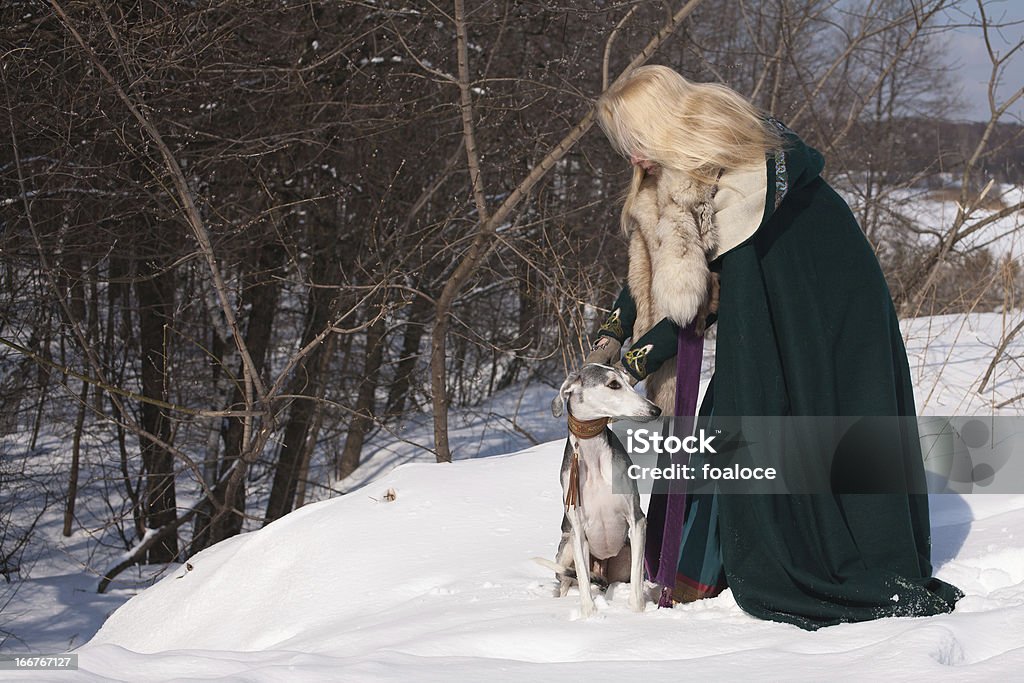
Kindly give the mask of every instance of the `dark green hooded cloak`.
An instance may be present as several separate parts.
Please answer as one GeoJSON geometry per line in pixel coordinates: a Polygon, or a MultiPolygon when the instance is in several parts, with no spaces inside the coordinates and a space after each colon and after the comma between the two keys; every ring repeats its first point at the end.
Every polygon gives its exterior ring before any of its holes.
{"type": "MultiPolygon", "coordinates": [[[[717,258],[710,267],[720,274],[721,287],[714,375],[699,414],[706,416],[783,416],[787,415],[914,416],[915,406],[907,359],[893,303],[877,260],[846,202],[820,177],[824,158],[786,129],[786,150],[768,158],[768,189],[763,220],[751,238],[717,258]]],[[[932,577],[927,495],[907,492],[925,490],[920,444],[915,435],[903,435],[878,476],[887,478],[886,493],[762,495],[738,494],[695,497],[687,521],[679,569],[694,584],[720,588],[727,581],[738,604],[751,615],[813,629],[833,624],[892,616],[922,616],[950,612],[962,594],[957,588],[932,577]]],[[[633,345],[655,343],[644,374],[656,371],[658,361],[674,355],[675,335],[657,326],[633,345]]],[[[620,336],[630,331],[628,289],[618,303],[620,336]]],[[[864,456],[877,463],[877,453],[864,456]]]]}

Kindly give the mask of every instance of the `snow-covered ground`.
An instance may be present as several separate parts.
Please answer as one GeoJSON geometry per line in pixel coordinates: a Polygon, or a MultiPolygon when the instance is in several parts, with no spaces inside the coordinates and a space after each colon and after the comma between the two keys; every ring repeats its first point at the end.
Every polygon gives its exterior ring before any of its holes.
{"type": "MultiPolygon", "coordinates": [[[[905,242],[921,247],[931,248],[937,245],[941,235],[954,224],[959,213],[959,189],[954,185],[939,189],[904,187],[890,188],[871,198],[874,207],[885,216],[883,234],[873,235],[881,242],[894,244],[905,242]],[[922,230],[912,232],[905,229],[906,224],[920,226],[922,230]]],[[[961,232],[966,235],[954,246],[954,252],[962,254],[985,249],[997,263],[1006,259],[1019,261],[1024,253],[1024,240],[1020,229],[1024,222],[1024,212],[1013,211],[1001,216],[994,215],[1024,202],[1024,186],[993,183],[980,201],[974,198],[977,205],[968,204],[961,232]]],[[[848,178],[832,178],[837,189],[862,220],[864,180],[852,181],[848,178]]]]}
{"type": "MultiPolygon", "coordinates": [[[[600,600],[598,617],[579,621],[577,597],[554,598],[552,574],[530,558],[554,556],[562,508],[557,478],[564,426],[546,413],[553,389],[537,385],[506,392],[484,408],[452,417],[458,462],[438,466],[414,444],[429,441],[429,423],[413,418],[401,435],[381,436],[360,471],[344,484],[347,494],[306,506],[263,529],[232,538],[172,568],[158,584],[133,596],[100,625],[133,591],[96,596],[95,577],[74,568],[83,558],[87,539],[80,535],[60,544],[59,558],[23,582],[3,610],[4,626],[37,652],[59,652],[78,645],[80,672],[23,674],[33,680],[146,680],[228,678],[234,680],[555,680],[643,675],[727,679],[746,677],[818,680],[824,678],[969,679],[1013,678],[1024,666],[1024,495],[932,496],[933,556],[937,575],[967,592],[953,614],[921,619],[893,619],[837,626],[810,633],[789,625],[759,621],[741,612],[730,594],[673,609],[631,613],[621,584],[600,600]],[[543,443],[521,451],[526,432],[543,443]]],[[[1024,392],[1024,340],[1013,342],[983,395],[975,391],[1002,336],[1019,318],[1020,313],[938,317],[905,321],[904,330],[922,414],[1020,414],[1020,400],[994,412],[992,407],[1024,392]]]]}
{"type": "MultiPolygon", "coordinates": [[[[957,247],[957,251],[963,252],[975,249],[987,249],[995,260],[1020,258],[1024,251],[1020,227],[1024,218],[1019,211],[989,222],[992,216],[1002,208],[1019,205],[1024,199],[1024,187],[1007,184],[993,184],[988,190],[978,207],[967,207],[969,213],[963,230],[970,233],[957,247]],[[975,226],[984,225],[973,232],[975,226]]],[[[954,189],[933,193],[910,189],[893,190],[891,199],[895,209],[914,224],[922,226],[949,226],[953,224],[959,211],[958,202],[950,200],[960,192],[954,189]]],[[[925,232],[918,236],[925,244],[934,244],[937,239],[934,234],[925,232]]]]}
{"type": "Polygon", "coordinates": [[[305,507],[260,531],[232,539],[192,558],[190,565],[126,603],[78,653],[83,670],[99,679],[145,680],[195,676],[234,676],[244,680],[407,680],[608,679],[617,674],[727,678],[756,675],[810,681],[837,674],[871,678],[982,677],[1020,672],[1024,657],[1024,496],[935,497],[935,554],[939,576],[962,587],[968,593],[954,614],[925,619],[896,619],[838,626],[810,634],[792,626],[760,621],[741,612],[730,595],[674,609],[632,614],[624,586],[602,601],[598,618],[578,621],[578,600],[553,598],[551,574],[529,559],[554,554],[561,511],[560,492],[555,476],[561,455],[558,442],[508,455],[441,465],[411,464],[395,470],[359,492],[305,507]],[[382,499],[388,487],[398,494],[392,503],[382,499]]]}

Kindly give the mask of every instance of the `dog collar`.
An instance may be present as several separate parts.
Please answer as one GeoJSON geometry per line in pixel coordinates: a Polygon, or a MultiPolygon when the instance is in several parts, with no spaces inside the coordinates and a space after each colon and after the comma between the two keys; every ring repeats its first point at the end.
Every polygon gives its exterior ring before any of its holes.
{"type": "Polygon", "coordinates": [[[579,420],[570,413],[567,415],[569,431],[579,439],[587,439],[592,438],[603,432],[610,420],[607,416],[590,420],[579,420]]]}

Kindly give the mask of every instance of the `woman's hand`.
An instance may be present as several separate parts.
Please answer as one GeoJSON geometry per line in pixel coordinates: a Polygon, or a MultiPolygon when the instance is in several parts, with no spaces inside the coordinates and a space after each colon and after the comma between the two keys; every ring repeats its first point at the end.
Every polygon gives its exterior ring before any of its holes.
{"type": "Polygon", "coordinates": [[[598,339],[594,344],[591,351],[585,359],[585,363],[595,363],[605,365],[609,365],[614,361],[618,360],[621,352],[621,343],[611,337],[602,335],[598,339]]]}

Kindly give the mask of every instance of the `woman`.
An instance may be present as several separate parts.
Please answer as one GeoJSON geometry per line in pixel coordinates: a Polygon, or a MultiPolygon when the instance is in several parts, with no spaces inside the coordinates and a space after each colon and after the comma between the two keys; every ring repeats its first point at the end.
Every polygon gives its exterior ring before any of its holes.
{"type": "MultiPolygon", "coordinates": [[[[613,146],[633,163],[634,173],[621,214],[621,225],[629,240],[629,278],[587,361],[616,361],[626,338],[634,341],[621,363],[634,380],[646,379],[647,394],[669,414],[686,404],[680,398],[694,382],[677,382],[677,374],[697,372],[695,332],[714,319],[717,298],[717,338],[714,376],[701,406],[700,415],[763,416],[914,416],[915,408],[907,360],[893,304],[878,262],[848,206],[820,176],[824,158],[777,121],[760,116],[743,97],[721,85],[691,83],[666,66],[640,67],[600,98],[597,108],[600,124],[613,146]]],[[[807,628],[892,616],[931,615],[951,611],[962,593],[955,587],[931,577],[929,520],[919,442],[904,432],[883,463],[887,494],[841,493],[777,495],[704,495],[685,498],[685,525],[664,495],[651,498],[648,569],[680,602],[716,595],[728,584],[741,608],[754,615],[807,628]]]]}

